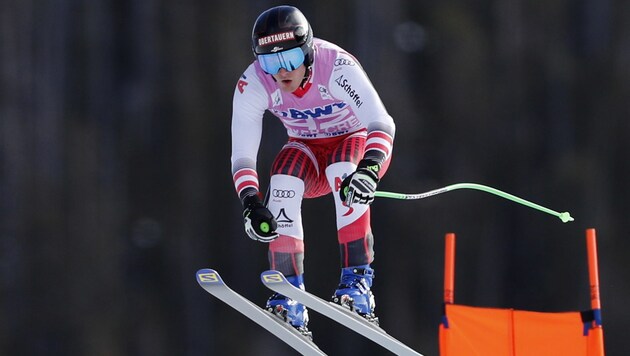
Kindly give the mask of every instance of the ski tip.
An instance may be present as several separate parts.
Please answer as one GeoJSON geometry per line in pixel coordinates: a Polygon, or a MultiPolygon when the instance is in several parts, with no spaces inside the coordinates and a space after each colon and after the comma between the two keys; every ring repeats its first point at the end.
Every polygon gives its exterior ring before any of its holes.
{"type": "Polygon", "coordinates": [[[264,284],[277,283],[282,283],[286,282],[286,278],[285,277],[281,272],[274,270],[267,270],[261,274],[261,279],[264,284]]]}
{"type": "Polygon", "coordinates": [[[212,284],[223,283],[223,282],[218,272],[212,269],[205,268],[197,271],[196,276],[197,281],[201,285],[208,284],[212,284]]]}

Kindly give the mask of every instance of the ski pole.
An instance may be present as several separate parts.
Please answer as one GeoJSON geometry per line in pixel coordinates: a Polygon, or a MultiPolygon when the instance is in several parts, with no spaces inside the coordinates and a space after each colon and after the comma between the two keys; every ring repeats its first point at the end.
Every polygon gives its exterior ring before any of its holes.
{"type": "Polygon", "coordinates": [[[515,202],[560,218],[563,223],[574,221],[574,218],[570,216],[569,212],[558,212],[518,197],[513,195],[491,187],[474,183],[458,183],[440,188],[421,193],[413,194],[409,194],[381,191],[375,192],[375,197],[387,198],[405,200],[415,200],[422,199],[436,195],[459,189],[470,189],[483,191],[515,202]]]}

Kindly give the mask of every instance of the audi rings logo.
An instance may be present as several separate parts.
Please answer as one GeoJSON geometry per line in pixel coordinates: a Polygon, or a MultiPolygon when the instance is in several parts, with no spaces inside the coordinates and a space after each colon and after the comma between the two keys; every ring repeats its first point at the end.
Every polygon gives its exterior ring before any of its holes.
{"type": "Polygon", "coordinates": [[[354,66],[355,64],[354,62],[349,59],[345,58],[339,58],[335,60],[334,65],[335,66],[344,66],[342,65],[354,66]]]}
{"type": "Polygon", "coordinates": [[[287,190],[273,189],[272,192],[272,196],[276,198],[294,198],[296,193],[295,192],[294,190],[287,190]]]}

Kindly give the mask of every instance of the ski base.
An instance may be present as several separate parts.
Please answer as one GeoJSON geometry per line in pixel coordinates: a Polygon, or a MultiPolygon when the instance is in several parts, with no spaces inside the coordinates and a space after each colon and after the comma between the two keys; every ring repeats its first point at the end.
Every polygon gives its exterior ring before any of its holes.
{"type": "Polygon", "coordinates": [[[234,291],[225,284],[218,272],[212,269],[200,269],[196,274],[197,281],[203,289],[258,324],[303,355],[314,356],[327,355],[317,347],[317,345],[290,325],[282,320],[277,316],[270,313],[234,291]]]}
{"type": "Polygon", "coordinates": [[[349,310],[335,303],[326,301],[310,293],[300,289],[290,284],[282,273],[274,270],[268,270],[261,274],[262,283],[270,289],[294,300],[317,312],[326,316],[371,340],[388,350],[398,355],[406,355],[423,356],[393,337],[380,327],[368,321],[356,313],[349,310]]]}

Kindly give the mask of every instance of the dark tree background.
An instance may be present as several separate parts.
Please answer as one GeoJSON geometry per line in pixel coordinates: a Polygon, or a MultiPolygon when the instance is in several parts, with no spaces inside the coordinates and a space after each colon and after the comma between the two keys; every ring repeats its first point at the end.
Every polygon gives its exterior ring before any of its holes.
{"type": "MultiPolygon", "coordinates": [[[[236,79],[253,59],[249,42],[252,23],[260,12],[279,3],[271,1],[50,0],[1,0],[0,11],[0,355],[259,355],[292,354],[293,350],[198,287],[193,273],[204,266],[218,269],[233,288],[262,305],[270,293],[257,280],[266,266],[266,246],[248,240],[242,229],[240,204],[233,190],[229,164],[231,101],[236,79]]],[[[590,307],[584,230],[597,228],[606,351],[611,355],[624,355],[630,312],[629,222],[630,72],[630,2],[618,0],[340,1],[299,1],[317,36],[335,42],[358,56],[398,126],[393,164],[379,188],[392,191],[420,192],[459,182],[475,182],[495,187],[560,211],[570,211],[577,221],[565,225],[553,217],[477,191],[459,191],[419,201],[378,200],[373,206],[373,227],[376,238],[375,289],[382,325],[393,335],[426,355],[438,354],[437,332],[442,299],[443,237],[446,232],[457,233],[456,303],[544,311],[584,310],[590,307]]],[[[327,197],[305,201],[307,289],[326,298],[337,285],[339,269],[332,199],[327,197]]],[[[317,343],[329,354],[385,355],[385,350],[313,312],[310,325],[317,343]]],[[[258,161],[264,188],[270,163],[286,136],[277,120],[268,120],[258,161]]]]}

